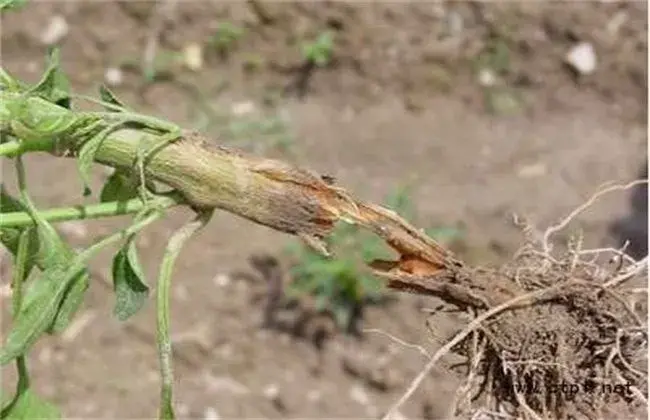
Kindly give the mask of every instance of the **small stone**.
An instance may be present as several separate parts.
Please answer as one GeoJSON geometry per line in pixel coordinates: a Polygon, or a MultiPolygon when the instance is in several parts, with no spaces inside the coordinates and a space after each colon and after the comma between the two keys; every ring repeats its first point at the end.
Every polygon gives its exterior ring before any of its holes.
{"type": "Polygon", "coordinates": [[[365,406],[369,405],[370,399],[366,391],[360,386],[356,385],[350,390],[350,398],[354,401],[360,404],[365,406]]]}
{"type": "Polygon", "coordinates": [[[317,389],[312,389],[314,390],[310,390],[307,394],[307,400],[313,403],[320,401],[322,398],[322,393],[321,391],[317,389]]]}
{"type": "Polygon", "coordinates": [[[489,69],[485,68],[484,68],[480,70],[478,77],[479,84],[484,87],[490,87],[495,85],[496,81],[496,77],[493,71],[489,69]]]}
{"type": "Polygon", "coordinates": [[[628,19],[628,15],[626,11],[620,9],[608,22],[606,26],[607,32],[611,35],[616,35],[619,33],[620,29],[625,23],[628,19]]]}
{"type": "Polygon", "coordinates": [[[204,412],[204,417],[202,417],[206,420],[218,420],[221,418],[218,413],[216,409],[212,407],[207,407],[204,412]]]}
{"type": "Polygon", "coordinates": [[[92,417],[96,417],[91,415],[95,413],[96,413],[98,409],[98,405],[94,402],[90,401],[83,405],[81,410],[87,415],[91,416],[92,417]]]}
{"type": "Polygon", "coordinates": [[[279,397],[280,392],[279,388],[277,384],[270,384],[265,387],[263,391],[263,395],[268,399],[273,400],[279,397]]]}
{"type": "Polygon", "coordinates": [[[253,102],[249,101],[242,101],[244,102],[239,102],[233,105],[232,107],[232,111],[233,115],[238,116],[244,116],[253,113],[255,110],[255,106],[253,102]]]}
{"type": "Polygon", "coordinates": [[[454,11],[450,11],[447,16],[447,24],[448,32],[450,36],[455,37],[461,35],[464,29],[464,23],[462,15],[459,13],[454,11]]]}
{"type": "Polygon", "coordinates": [[[221,274],[216,275],[213,279],[213,284],[218,287],[224,287],[228,286],[231,282],[231,277],[226,274],[221,273],[221,274]]]}
{"type": "Polygon", "coordinates": [[[105,70],[104,78],[107,84],[108,85],[114,87],[121,85],[123,83],[124,77],[123,71],[117,67],[110,67],[105,70]]]}
{"type": "Polygon", "coordinates": [[[190,413],[190,407],[186,404],[182,403],[178,403],[176,406],[176,414],[180,417],[188,417],[190,413]]]}
{"type": "Polygon", "coordinates": [[[390,420],[407,420],[407,419],[401,412],[397,411],[394,411],[390,417],[390,420]]]}
{"type": "Polygon", "coordinates": [[[197,43],[193,43],[186,46],[184,50],[184,61],[187,68],[193,71],[200,71],[203,67],[203,49],[201,45],[197,43]]]}
{"type": "Polygon", "coordinates": [[[596,70],[597,62],[596,54],[593,45],[587,42],[582,42],[575,45],[567,54],[566,61],[579,75],[587,75],[591,74],[596,70]]]}
{"type": "Polygon", "coordinates": [[[538,177],[544,175],[547,171],[546,165],[540,162],[538,163],[526,165],[519,166],[517,173],[519,177],[524,178],[533,178],[538,177]]]}
{"type": "Polygon", "coordinates": [[[59,15],[54,15],[50,20],[47,27],[42,33],[40,39],[43,44],[48,45],[53,45],[59,43],[68,34],[69,30],[69,26],[65,18],[59,15]]]}
{"type": "Polygon", "coordinates": [[[263,395],[270,401],[271,401],[274,406],[277,410],[282,412],[286,411],[286,407],[280,396],[280,387],[276,384],[271,384],[266,386],[263,391],[263,395]]]}

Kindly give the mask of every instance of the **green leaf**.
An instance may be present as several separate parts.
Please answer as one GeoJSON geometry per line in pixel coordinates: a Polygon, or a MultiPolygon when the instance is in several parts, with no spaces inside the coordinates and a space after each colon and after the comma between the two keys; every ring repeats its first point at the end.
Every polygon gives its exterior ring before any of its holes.
{"type": "MultiPolygon", "coordinates": [[[[71,262],[74,252],[59,238],[58,233],[46,222],[36,229],[32,227],[24,228],[3,228],[0,232],[3,244],[16,256],[18,249],[20,234],[25,229],[30,229],[28,241],[29,245],[27,249],[25,272],[26,278],[35,264],[39,264],[44,271],[49,266],[65,267],[71,262]],[[47,256],[47,251],[58,250],[56,254],[47,256]]],[[[50,333],[63,331],[68,324],[80,306],[89,284],[89,275],[83,271],[72,282],[70,289],[65,295],[52,324],[46,331],[50,333]]],[[[2,208],[12,211],[26,211],[21,204],[2,189],[0,193],[2,208]]],[[[38,282],[44,281],[41,277],[38,282]]]]}
{"type": "MultiPolygon", "coordinates": [[[[41,217],[25,194],[24,200],[30,208],[30,213],[35,220],[39,229],[39,233],[46,231],[45,237],[50,236],[46,228],[50,228],[56,236],[48,238],[51,242],[60,247],[60,253],[41,257],[41,267],[45,267],[40,278],[33,282],[26,295],[24,304],[10,331],[4,346],[0,351],[0,365],[4,365],[27,351],[38,339],[44,331],[56,329],[56,322],[59,311],[63,320],[66,313],[72,313],[61,305],[65,298],[74,303],[79,293],[71,290],[81,286],[75,286],[80,276],[85,275],[87,260],[105,247],[128,236],[133,235],[161,216],[158,211],[151,212],[127,228],[100,241],[72,258],[73,252],[55,242],[60,240],[49,223],[41,217]]],[[[47,252],[41,248],[41,254],[47,252]]],[[[76,306],[71,303],[70,307],[76,306]]]]}
{"type": "MultiPolygon", "coordinates": [[[[113,92],[106,86],[102,84],[99,89],[100,96],[102,101],[103,101],[121,108],[126,108],[117,98],[113,92]]],[[[109,111],[120,112],[112,107],[106,107],[109,111]]]]}
{"type": "Polygon", "coordinates": [[[67,78],[60,68],[60,52],[58,48],[51,48],[48,54],[48,68],[38,84],[30,89],[29,93],[34,94],[43,98],[60,106],[70,109],[70,89],[69,82],[67,78]]]}
{"type": "Polygon", "coordinates": [[[109,178],[104,185],[100,195],[100,202],[123,201],[138,197],[138,181],[131,176],[127,171],[117,169],[109,178]]]}
{"type": "Polygon", "coordinates": [[[85,293],[89,286],[90,278],[86,270],[85,269],[82,273],[76,276],[65,295],[61,304],[56,314],[53,322],[46,331],[47,333],[52,334],[62,332],[69,324],[81,306],[85,297],[85,293]]]}
{"type": "Polygon", "coordinates": [[[10,126],[13,136],[24,140],[41,139],[51,139],[64,133],[80,120],[80,117],[66,109],[55,104],[44,105],[41,99],[27,96],[23,94],[8,100],[5,106],[11,119],[10,126]],[[41,101],[41,103],[32,103],[35,101],[41,101]]]}
{"type": "Polygon", "coordinates": [[[0,417],[2,419],[22,419],[26,420],[43,419],[61,419],[61,414],[58,408],[54,405],[38,396],[30,389],[26,389],[15,397],[15,399],[9,404],[3,408],[0,417]]]}
{"type": "Polygon", "coordinates": [[[18,9],[25,6],[27,4],[27,0],[0,0],[0,12],[8,10],[13,10],[18,9]]]}
{"type": "Polygon", "coordinates": [[[54,322],[57,312],[70,285],[70,278],[79,274],[56,266],[43,272],[41,278],[31,284],[20,312],[15,320],[4,347],[0,351],[0,365],[5,365],[18,356],[23,355],[54,322]]]}
{"type": "Polygon", "coordinates": [[[113,279],[116,298],[114,309],[114,313],[119,321],[124,321],[140,310],[145,302],[149,292],[149,288],[143,279],[145,279],[137,256],[137,248],[134,240],[129,240],[121,250],[116,255],[113,261],[113,279]]]}

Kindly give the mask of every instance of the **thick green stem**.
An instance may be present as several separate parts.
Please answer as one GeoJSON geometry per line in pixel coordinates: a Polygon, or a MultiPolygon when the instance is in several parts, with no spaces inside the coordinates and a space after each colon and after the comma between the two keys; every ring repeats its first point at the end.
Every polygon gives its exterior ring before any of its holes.
{"type": "MultiPolygon", "coordinates": [[[[92,219],[137,213],[145,207],[141,199],[137,198],[126,201],[120,201],[64,208],[58,208],[40,211],[41,216],[48,222],[59,222],[71,220],[77,220],[92,219]]],[[[21,227],[34,224],[34,221],[27,212],[13,212],[9,213],[0,213],[0,228],[11,227],[21,227]]],[[[166,197],[157,197],[149,201],[148,206],[152,205],[162,209],[171,207],[183,203],[180,198],[164,196],[166,197]]]]}

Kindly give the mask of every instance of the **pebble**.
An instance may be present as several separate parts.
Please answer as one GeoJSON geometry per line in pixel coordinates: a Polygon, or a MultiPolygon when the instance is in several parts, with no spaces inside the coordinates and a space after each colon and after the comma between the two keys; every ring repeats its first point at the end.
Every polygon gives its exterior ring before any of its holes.
{"type": "Polygon", "coordinates": [[[351,399],[356,402],[360,404],[365,406],[369,405],[370,399],[367,393],[361,386],[357,385],[356,385],[351,388],[350,393],[350,395],[349,393],[351,399]]]}
{"type": "Polygon", "coordinates": [[[521,178],[533,178],[538,177],[544,175],[547,171],[547,166],[543,163],[534,163],[536,164],[523,165],[519,167],[517,171],[517,175],[521,178]]]}
{"type": "Polygon", "coordinates": [[[122,84],[124,80],[124,76],[123,72],[120,68],[116,67],[110,67],[105,70],[104,78],[107,84],[112,87],[116,87],[122,84]]]}
{"type": "Polygon", "coordinates": [[[188,44],[184,49],[184,60],[186,67],[190,70],[195,71],[200,71],[203,67],[203,48],[200,44],[196,43],[188,44]]]}
{"type": "Polygon", "coordinates": [[[190,413],[190,407],[186,404],[182,403],[178,403],[175,410],[177,415],[180,417],[187,417],[190,413]]]}
{"type": "Polygon", "coordinates": [[[204,417],[202,417],[206,420],[218,420],[221,418],[216,409],[212,407],[207,407],[204,412],[204,417]]]}
{"type": "Polygon", "coordinates": [[[228,286],[231,282],[231,277],[226,274],[221,273],[221,274],[216,275],[213,279],[213,284],[218,287],[223,287],[228,286]]]}
{"type": "Polygon", "coordinates": [[[625,24],[628,19],[628,15],[626,11],[620,9],[608,22],[606,27],[607,31],[610,35],[617,35],[619,32],[621,27],[625,24]]]}
{"type": "Polygon", "coordinates": [[[321,390],[315,389],[311,389],[307,394],[307,400],[313,403],[320,401],[322,398],[322,394],[321,390]]]}
{"type": "Polygon", "coordinates": [[[262,393],[266,398],[270,400],[275,400],[279,398],[280,392],[279,386],[276,384],[269,384],[264,388],[262,393]]]}
{"type": "Polygon", "coordinates": [[[489,69],[485,68],[480,70],[478,77],[479,84],[484,87],[490,87],[495,85],[496,81],[496,77],[493,71],[489,69]]]}
{"type": "Polygon", "coordinates": [[[62,41],[69,32],[69,26],[67,22],[64,17],[59,15],[54,15],[50,20],[46,28],[41,34],[40,41],[45,45],[52,45],[57,44],[62,41]]]}
{"type": "Polygon", "coordinates": [[[596,54],[592,44],[587,42],[581,42],[572,47],[567,54],[565,60],[573,69],[581,75],[587,75],[591,74],[596,70],[597,62],[596,54]]]}
{"type": "Polygon", "coordinates": [[[448,31],[450,36],[455,37],[461,35],[464,29],[464,21],[462,15],[459,13],[454,11],[450,11],[447,16],[446,20],[448,31]]]}
{"type": "Polygon", "coordinates": [[[255,106],[253,102],[251,101],[243,101],[241,102],[235,103],[232,107],[232,111],[233,115],[238,116],[242,116],[250,114],[254,112],[255,110],[255,106]]]}

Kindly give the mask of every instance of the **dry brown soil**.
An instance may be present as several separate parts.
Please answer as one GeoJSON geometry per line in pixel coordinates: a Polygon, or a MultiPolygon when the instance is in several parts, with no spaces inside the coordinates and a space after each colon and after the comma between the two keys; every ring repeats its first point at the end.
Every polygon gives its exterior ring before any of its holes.
{"type": "MultiPolygon", "coordinates": [[[[220,22],[231,22],[247,29],[225,58],[207,48],[204,66],[196,72],[171,64],[160,81],[149,85],[130,65],[124,65],[124,82],[114,91],[131,106],[175,121],[187,127],[196,127],[201,115],[186,86],[194,86],[204,100],[228,110],[236,103],[249,100],[259,108],[270,101],[288,119],[293,141],[290,155],[271,148],[254,148],[267,155],[286,159],[331,175],[362,199],[378,201],[400,184],[414,178],[413,200],[419,211],[418,225],[464,226],[464,235],[454,246],[470,263],[498,263],[517,247],[521,236],[511,222],[512,213],[524,214],[543,228],[566,214],[607,181],[625,182],[637,177],[647,154],[646,118],[647,108],[647,4],[606,2],[528,2],[375,4],[368,6],[337,2],[263,3],[261,12],[244,2],[179,2],[158,34],[159,50],[180,51],[189,43],[205,43],[220,22]],[[476,73],[480,55],[499,42],[509,53],[496,75],[498,82],[515,93],[519,104],[507,114],[490,114],[476,73]],[[313,72],[306,87],[300,84],[300,42],[330,28],[336,33],[333,65],[313,72]],[[565,52],[577,41],[592,42],[599,60],[595,74],[578,78],[562,63],[565,52]]],[[[372,418],[381,414],[403,392],[425,363],[425,355],[380,333],[368,332],[361,341],[338,336],[329,342],[321,358],[310,343],[259,328],[261,309],[251,301],[253,285],[237,278],[222,281],[232,270],[248,270],[247,257],[256,252],[277,255],[291,238],[226,214],[219,214],[207,228],[185,248],[176,267],[172,325],[175,338],[176,403],[179,417],[232,418],[372,418]],[[371,370],[385,388],[367,382],[352,372],[359,368],[371,370]]],[[[110,252],[93,263],[93,283],[73,333],[40,341],[32,352],[31,365],[35,383],[44,395],[60,404],[67,418],[153,418],[157,408],[158,384],[152,301],[134,319],[122,324],[111,316],[110,252]]],[[[155,25],[156,5],[148,2],[36,2],[2,19],[2,66],[23,80],[36,81],[41,71],[45,48],[38,41],[52,14],[64,15],[70,31],[61,43],[63,64],[76,92],[95,92],[107,68],[140,59],[155,25]]],[[[369,309],[363,327],[380,330],[433,352],[463,321],[452,315],[435,325],[435,335],[426,329],[423,308],[436,306],[435,301],[401,295],[389,306],[369,309]]],[[[46,156],[28,157],[31,194],[42,207],[82,203],[80,183],[73,162],[46,156]]],[[[448,367],[459,360],[448,359],[435,370],[401,413],[410,418],[444,418],[459,379],[448,367]]],[[[618,245],[608,234],[609,223],[628,214],[627,195],[613,193],[579,218],[587,246],[618,245]]],[[[190,214],[178,211],[144,235],[140,244],[147,275],[153,280],[167,238],[190,214]]],[[[62,232],[75,244],[86,244],[127,220],[61,224],[62,232]]],[[[11,165],[3,165],[7,183],[13,180],[11,165]]],[[[13,367],[2,370],[7,379],[13,378],[13,367]]],[[[98,169],[97,181],[106,175],[98,169]]]]}

